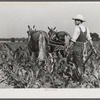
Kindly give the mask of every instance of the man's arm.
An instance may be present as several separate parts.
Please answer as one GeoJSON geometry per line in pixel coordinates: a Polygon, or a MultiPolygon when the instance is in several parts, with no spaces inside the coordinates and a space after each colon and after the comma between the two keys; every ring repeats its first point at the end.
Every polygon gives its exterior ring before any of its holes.
{"type": "Polygon", "coordinates": [[[66,52],[68,50],[72,50],[75,42],[76,42],[77,39],[80,33],[79,27],[77,26],[74,31],[71,41],[68,47],[66,47],[66,52]]]}
{"type": "Polygon", "coordinates": [[[96,55],[97,53],[95,48],[94,48],[92,40],[89,40],[91,47],[91,48],[96,55]]]}
{"type": "Polygon", "coordinates": [[[93,45],[92,38],[91,38],[89,29],[87,27],[87,38],[91,46],[91,48],[96,55],[96,51],[93,45]]]}
{"type": "Polygon", "coordinates": [[[77,38],[79,37],[80,31],[78,26],[77,26],[74,31],[71,41],[76,42],[77,38]]]}
{"type": "Polygon", "coordinates": [[[76,27],[74,32],[73,35],[73,36],[70,43],[69,48],[73,48],[73,46],[79,36],[80,32],[79,27],[76,27]]]}

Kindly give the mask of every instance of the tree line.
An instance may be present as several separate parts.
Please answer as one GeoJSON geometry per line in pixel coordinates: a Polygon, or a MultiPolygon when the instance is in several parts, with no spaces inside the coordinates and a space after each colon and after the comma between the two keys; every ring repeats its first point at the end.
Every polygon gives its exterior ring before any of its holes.
{"type": "Polygon", "coordinates": [[[5,41],[9,42],[7,41],[12,42],[25,42],[29,39],[27,38],[22,37],[24,38],[17,38],[13,37],[11,38],[0,38],[0,41],[5,41]]]}

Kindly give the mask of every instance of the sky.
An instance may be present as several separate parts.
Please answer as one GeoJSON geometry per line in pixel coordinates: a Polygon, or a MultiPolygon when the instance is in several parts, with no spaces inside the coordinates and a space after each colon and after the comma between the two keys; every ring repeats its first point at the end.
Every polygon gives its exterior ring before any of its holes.
{"type": "Polygon", "coordinates": [[[84,15],[83,16],[86,21],[86,22],[83,24],[89,28],[90,32],[95,32],[99,34],[100,36],[100,2],[0,2],[0,38],[4,38],[19,37],[27,37],[27,33],[28,27],[26,26],[30,25],[32,28],[34,24],[37,30],[43,30],[47,32],[49,31],[48,28],[49,27],[51,28],[56,27],[56,30],[59,31],[64,31],[68,32],[72,37],[74,30],[75,27],[74,22],[72,19],[74,17],[78,14],[84,15]]]}

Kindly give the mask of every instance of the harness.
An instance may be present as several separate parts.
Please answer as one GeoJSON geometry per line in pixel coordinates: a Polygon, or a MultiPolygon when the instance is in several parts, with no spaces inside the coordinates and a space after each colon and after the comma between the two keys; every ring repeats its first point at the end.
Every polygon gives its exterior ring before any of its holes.
{"type": "Polygon", "coordinates": [[[51,41],[49,41],[49,45],[54,46],[55,47],[54,52],[60,50],[58,51],[66,49],[65,48],[64,44],[66,44],[64,42],[58,39],[58,41],[49,40],[51,41]]]}
{"type": "Polygon", "coordinates": [[[65,49],[65,47],[62,43],[53,41],[51,42],[49,42],[50,47],[51,46],[54,46],[55,47],[54,51],[57,51],[60,50],[58,51],[63,50],[65,49]]]}
{"type": "MultiPolygon", "coordinates": [[[[66,33],[63,37],[62,35],[59,39],[59,36],[56,35],[55,39],[53,41],[50,37],[49,45],[51,46],[54,46],[55,47],[54,50],[55,51],[65,50],[65,37],[66,33]]],[[[70,37],[69,34],[68,36],[70,37]]]]}

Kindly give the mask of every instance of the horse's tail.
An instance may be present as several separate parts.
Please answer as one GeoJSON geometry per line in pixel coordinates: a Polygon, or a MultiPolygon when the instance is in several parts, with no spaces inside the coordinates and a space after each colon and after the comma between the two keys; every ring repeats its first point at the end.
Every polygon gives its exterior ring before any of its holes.
{"type": "Polygon", "coordinates": [[[46,50],[46,44],[45,37],[43,33],[41,33],[39,37],[39,54],[38,59],[42,61],[43,59],[44,61],[46,54],[45,56],[46,50]]]}

